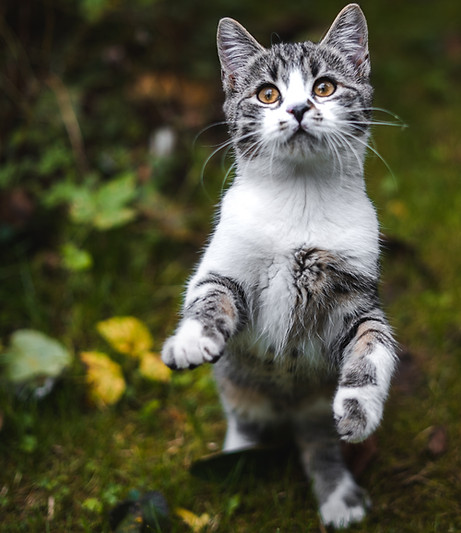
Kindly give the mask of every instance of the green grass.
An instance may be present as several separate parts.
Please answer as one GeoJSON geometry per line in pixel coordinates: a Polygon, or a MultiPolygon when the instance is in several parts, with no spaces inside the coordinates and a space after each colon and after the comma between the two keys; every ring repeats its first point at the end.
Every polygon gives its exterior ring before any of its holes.
{"type": "MultiPolygon", "coordinates": [[[[361,4],[369,19],[376,104],[398,114],[409,128],[376,128],[375,144],[393,171],[371,154],[366,168],[369,193],[377,207],[384,235],[382,298],[401,345],[408,354],[395,381],[378,434],[378,454],[359,479],[375,503],[364,523],[350,528],[357,533],[461,532],[461,425],[459,415],[461,360],[461,191],[459,173],[461,160],[460,43],[457,26],[461,13],[458,3],[447,0],[437,3],[365,2],[361,4]],[[431,434],[439,426],[448,434],[441,454],[430,452],[431,434]]],[[[174,532],[186,529],[173,510],[179,507],[210,516],[207,532],[321,532],[315,501],[293,455],[281,459],[281,464],[263,475],[217,482],[196,478],[189,473],[191,463],[220,448],[226,426],[208,367],[174,375],[169,386],[134,380],[119,405],[99,411],[87,403],[83,369],[77,361],[51,394],[40,402],[18,398],[4,385],[0,398],[3,425],[0,434],[0,511],[2,531],[109,531],[108,512],[133,489],[162,491],[170,506],[174,532]]],[[[174,326],[183,286],[205,241],[224,173],[217,155],[201,174],[207,151],[192,139],[209,122],[218,119],[221,99],[213,39],[216,18],[226,15],[236,16],[266,42],[274,30],[293,37],[320,34],[343,2],[308,6],[289,1],[282,17],[279,6],[240,2],[217,2],[209,13],[200,1],[194,9],[179,1],[177,11],[160,1],[146,24],[159,21],[190,39],[176,52],[165,48],[150,68],[183,68],[184,76],[207,81],[215,95],[201,121],[183,113],[178,103],[149,101],[150,117],[144,124],[135,112],[130,118],[130,131],[117,142],[126,144],[127,166],[145,165],[148,131],[162,120],[174,122],[180,140],[171,161],[153,162],[152,180],[175,214],[167,225],[153,213],[140,214],[133,223],[105,232],[81,231],[60,211],[36,210],[36,222],[2,245],[0,271],[0,339],[5,346],[11,331],[32,326],[61,339],[76,355],[82,350],[105,347],[95,328],[96,322],[115,315],[133,315],[143,320],[153,332],[156,351],[174,326]],[[79,238],[95,261],[92,270],[71,273],[55,266],[61,243],[79,238]],[[199,32],[185,16],[206,28],[199,32]]],[[[68,83],[81,93],[97,75],[97,60],[69,71],[68,83]]],[[[103,144],[97,133],[101,120],[96,90],[86,104],[94,109],[86,119],[85,134],[103,144]]],[[[116,111],[101,133],[113,143],[125,131],[116,111]]],[[[115,87],[107,104],[124,99],[128,93],[115,87]]],[[[109,13],[98,28],[109,29],[115,15],[109,13]]],[[[204,135],[203,144],[216,144],[213,130],[204,135]]],[[[143,188],[145,205],[154,205],[149,190],[143,188]]],[[[24,186],[33,193],[36,182],[26,181],[24,186]]]]}

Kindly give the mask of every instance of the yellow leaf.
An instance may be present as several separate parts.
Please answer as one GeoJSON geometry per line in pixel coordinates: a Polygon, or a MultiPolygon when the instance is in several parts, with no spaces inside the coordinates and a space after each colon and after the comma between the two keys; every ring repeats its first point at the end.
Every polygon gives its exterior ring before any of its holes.
{"type": "Polygon", "coordinates": [[[140,361],[139,370],[143,377],[154,381],[158,381],[166,383],[170,381],[171,377],[171,371],[162,361],[159,355],[149,352],[144,352],[140,357],[140,361]]]}
{"type": "Polygon", "coordinates": [[[198,533],[205,527],[210,524],[210,516],[206,513],[198,516],[186,509],[182,508],[176,508],[175,512],[189,527],[194,533],[198,533]]]}
{"type": "Polygon", "coordinates": [[[98,332],[105,338],[114,349],[121,353],[135,357],[149,350],[153,344],[153,340],[149,331],[145,325],[136,317],[114,317],[104,321],[99,322],[97,325],[98,332]]]}
{"type": "Polygon", "coordinates": [[[126,389],[126,385],[120,365],[110,359],[106,354],[98,352],[81,352],[80,357],[87,369],[86,380],[89,390],[89,395],[92,402],[99,407],[105,407],[116,403],[121,397],[126,389]]]}
{"type": "Polygon", "coordinates": [[[393,200],[388,202],[387,207],[388,211],[392,213],[395,217],[399,219],[403,219],[407,217],[408,213],[408,210],[406,204],[401,201],[397,200],[393,200]]]}

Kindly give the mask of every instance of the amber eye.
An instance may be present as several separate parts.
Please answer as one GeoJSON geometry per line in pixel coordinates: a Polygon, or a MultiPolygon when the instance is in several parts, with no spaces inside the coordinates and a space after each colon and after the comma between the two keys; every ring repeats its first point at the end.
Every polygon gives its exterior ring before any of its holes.
{"type": "Polygon", "coordinates": [[[281,97],[279,90],[275,86],[271,85],[265,85],[259,89],[257,93],[257,97],[259,101],[265,104],[273,104],[280,100],[280,95],[281,97]]]}
{"type": "Polygon", "coordinates": [[[315,82],[313,90],[315,95],[321,97],[326,97],[331,96],[335,92],[336,88],[336,84],[331,80],[327,78],[321,78],[315,82]]]}

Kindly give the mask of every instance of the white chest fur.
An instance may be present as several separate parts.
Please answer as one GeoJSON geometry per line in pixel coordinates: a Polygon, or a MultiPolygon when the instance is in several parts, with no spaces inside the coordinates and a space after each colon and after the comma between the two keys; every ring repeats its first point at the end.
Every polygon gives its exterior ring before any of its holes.
{"type": "Polygon", "coordinates": [[[347,258],[352,268],[364,274],[375,275],[378,250],[378,229],[375,211],[365,192],[360,178],[351,184],[350,178],[341,179],[324,176],[294,175],[276,179],[269,177],[264,182],[260,172],[257,180],[238,178],[227,192],[222,203],[219,223],[196,274],[197,279],[208,272],[213,271],[236,279],[248,292],[250,299],[255,338],[259,338],[264,346],[283,347],[292,324],[296,293],[293,281],[294,253],[301,248],[325,250],[347,258]]]}

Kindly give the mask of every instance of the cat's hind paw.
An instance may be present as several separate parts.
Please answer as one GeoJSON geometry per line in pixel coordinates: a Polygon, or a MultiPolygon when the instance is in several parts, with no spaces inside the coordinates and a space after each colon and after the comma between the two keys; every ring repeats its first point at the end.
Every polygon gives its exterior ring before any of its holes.
{"type": "Polygon", "coordinates": [[[223,352],[225,342],[218,335],[208,336],[204,333],[204,327],[198,320],[192,319],[186,319],[180,326],[176,333],[166,341],[162,350],[162,359],[165,364],[172,369],[191,369],[204,363],[214,363],[219,359],[223,352]]]}
{"type": "Polygon", "coordinates": [[[366,514],[367,508],[371,507],[370,501],[364,490],[357,485],[350,475],[345,475],[334,491],[329,496],[320,506],[320,513],[323,524],[331,526],[338,529],[346,528],[352,524],[362,521],[366,514]]]}

